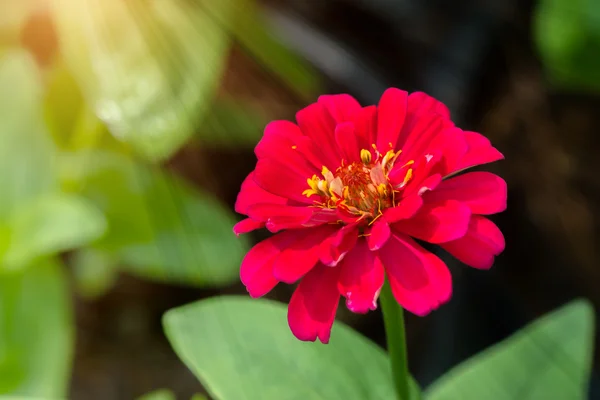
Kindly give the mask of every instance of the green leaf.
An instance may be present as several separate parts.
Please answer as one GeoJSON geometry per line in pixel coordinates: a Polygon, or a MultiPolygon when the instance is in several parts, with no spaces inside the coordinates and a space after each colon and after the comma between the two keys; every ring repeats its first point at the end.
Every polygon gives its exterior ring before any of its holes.
{"type": "Polygon", "coordinates": [[[167,389],[160,389],[158,390],[157,390],[142,396],[137,399],[138,400],[176,400],[176,397],[173,392],[167,389]]]}
{"type": "Polygon", "coordinates": [[[194,394],[190,400],[210,400],[205,395],[197,393],[198,394],[194,394]]]}
{"type": "Polygon", "coordinates": [[[85,245],[101,236],[106,231],[106,222],[103,215],[95,206],[85,199],[78,196],[57,193],[51,195],[41,196],[31,203],[26,203],[12,215],[9,224],[11,231],[10,242],[3,261],[4,269],[16,269],[24,267],[38,258],[55,254],[85,245]]]}
{"type": "Polygon", "coordinates": [[[394,399],[394,391],[387,357],[384,351],[346,326],[339,322],[334,325],[330,345],[302,342],[296,339],[289,330],[286,318],[286,308],[283,304],[267,300],[238,297],[218,297],[197,302],[168,311],[164,316],[163,323],[167,336],[177,354],[200,380],[215,400],[267,399],[344,400],[394,399]]]}
{"type": "Polygon", "coordinates": [[[475,356],[453,369],[430,387],[425,394],[426,400],[440,400],[451,399],[472,400],[491,399],[495,400],[572,399],[585,399],[591,364],[594,318],[592,305],[585,301],[575,301],[534,322],[504,341],[475,356]]]}
{"type": "Polygon", "coordinates": [[[98,249],[116,254],[126,270],[151,279],[195,285],[220,285],[230,283],[238,279],[239,265],[247,247],[247,240],[235,237],[231,230],[235,222],[234,216],[212,197],[192,188],[179,178],[152,167],[141,165],[115,153],[98,152],[83,154],[70,160],[64,167],[66,180],[71,180],[74,186],[79,185],[83,194],[94,202],[106,215],[109,225],[109,233],[95,245],[98,249]]]}
{"type": "Polygon", "coordinates": [[[198,122],[204,115],[219,83],[230,39],[218,21],[230,19],[237,10],[235,0],[211,0],[191,1],[185,0],[157,1],[133,0],[125,2],[121,0],[59,0],[52,3],[65,58],[93,108],[117,138],[131,144],[138,152],[152,160],[161,160],[169,157],[191,136],[198,122]]]}
{"type": "Polygon", "coordinates": [[[48,261],[19,273],[0,275],[0,393],[26,397],[65,398],[67,393],[73,349],[73,337],[72,314],[67,280],[62,265],[55,261],[48,261]]]}
{"type": "Polygon", "coordinates": [[[55,157],[55,150],[43,126],[41,83],[39,73],[33,60],[25,52],[8,52],[0,61],[0,93],[4,94],[0,100],[0,173],[0,222],[4,222],[10,215],[24,203],[57,188],[55,157]]]}

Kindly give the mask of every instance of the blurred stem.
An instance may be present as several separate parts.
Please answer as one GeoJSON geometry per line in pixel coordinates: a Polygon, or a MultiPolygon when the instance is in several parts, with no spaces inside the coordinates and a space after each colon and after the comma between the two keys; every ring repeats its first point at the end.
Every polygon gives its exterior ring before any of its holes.
{"type": "Polygon", "coordinates": [[[389,284],[386,280],[380,295],[380,302],[382,310],[386,335],[387,348],[391,363],[392,375],[398,400],[409,400],[409,376],[407,358],[406,341],[403,312],[402,308],[396,301],[393,295],[389,284]]]}

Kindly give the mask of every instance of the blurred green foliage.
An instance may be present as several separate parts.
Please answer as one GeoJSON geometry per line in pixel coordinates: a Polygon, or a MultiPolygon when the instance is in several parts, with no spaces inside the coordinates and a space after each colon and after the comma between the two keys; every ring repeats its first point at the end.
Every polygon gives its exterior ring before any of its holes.
{"type": "Polygon", "coordinates": [[[0,399],[14,399],[29,396],[46,399],[67,397],[74,332],[68,272],[75,289],[86,298],[99,296],[109,290],[121,271],[156,280],[196,286],[228,285],[237,280],[239,264],[249,244],[231,233],[236,216],[212,196],[161,166],[193,137],[210,146],[254,146],[268,118],[257,106],[225,94],[219,95],[222,75],[234,41],[283,81],[298,96],[311,96],[318,86],[314,72],[270,34],[253,0],[187,1],[57,0],[49,3],[42,0],[0,0],[0,132],[0,338],[0,399]]]}
{"type": "MultiPolygon", "coordinates": [[[[177,354],[206,387],[215,400],[259,399],[391,399],[395,397],[387,355],[375,345],[338,321],[334,326],[329,345],[301,342],[294,338],[286,323],[286,307],[282,304],[266,300],[232,297],[222,297],[204,300],[168,311],[162,319],[166,334],[177,354]]],[[[507,400],[512,399],[585,399],[591,366],[594,331],[594,317],[592,305],[579,299],[535,321],[504,341],[464,362],[439,379],[422,395],[425,400],[465,399],[507,400]]],[[[418,387],[414,383],[410,400],[421,398],[418,387]]]]}
{"type": "Polygon", "coordinates": [[[542,0],[538,2],[534,22],[534,37],[549,78],[558,88],[588,92],[598,92],[600,88],[600,3],[596,0],[542,0]]]}

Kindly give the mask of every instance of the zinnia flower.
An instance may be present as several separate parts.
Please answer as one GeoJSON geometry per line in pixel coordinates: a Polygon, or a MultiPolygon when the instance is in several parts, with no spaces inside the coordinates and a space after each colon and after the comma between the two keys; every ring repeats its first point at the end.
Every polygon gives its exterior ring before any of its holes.
{"type": "Polygon", "coordinates": [[[325,95],[296,114],[297,124],[286,121],[274,121],[266,126],[264,136],[256,147],[257,165],[243,183],[236,204],[236,211],[249,217],[233,227],[237,235],[264,227],[276,234],[253,247],[241,263],[241,280],[252,297],[264,296],[280,282],[291,284],[300,281],[289,303],[288,322],[292,332],[299,340],[328,342],[340,296],[345,298],[348,309],[357,314],[376,309],[378,297],[386,275],[397,303],[412,313],[423,316],[450,299],[452,288],[451,276],[445,264],[436,256],[417,243],[415,239],[439,245],[459,260],[473,268],[488,269],[505,246],[504,238],[497,226],[484,216],[503,211],[506,207],[507,188],[504,180],[489,172],[471,172],[455,175],[467,168],[499,160],[504,157],[479,133],[464,131],[454,125],[446,106],[422,92],[410,93],[390,87],[382,96],[377,106],[363,107],[350,95],[325,95]]]}

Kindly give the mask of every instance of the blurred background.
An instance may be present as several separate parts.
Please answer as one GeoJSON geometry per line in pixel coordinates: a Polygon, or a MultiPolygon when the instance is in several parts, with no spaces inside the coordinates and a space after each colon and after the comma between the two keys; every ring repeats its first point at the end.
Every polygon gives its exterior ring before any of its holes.
{"type": "MultiPolygon", "coordinates": [[[[508,210],[494,218],[506,236],[507,247],[490,272],[471,270],[446,256],[456,282],[452,301],[426,318],[407,317],[411,372],[424,387],[457,363],[513,333],[524,324],[571,299],[584,296],[600,307],[600,135],[600,2],[596,0],[463,0],[0,0],[0,393],[41,389],[74,399],[130,399],[165,386],[184,399],[204,390],[171,349],[162,332],[161,317],[166,310],[205,297],[246,292],[238,280],[238,266],[246,250],[265,235],[236,238],[230,229],[239,218],[232,209],[240,184],[255,165],[253,150],[268,120],[293,119],[295,112],[325,93],[350,93],[364,104],[374,104],[388,86],[424,91],[447,104],[458,126],[483,133],[507,158],[487,168],[505,177],[510,188],[508,210]]],[[[379,311],[356,317],[340,306],[338,317],[383,346],[385,338],[379,311]]],[[[287,302],[293,288],[281,285],[269,297],[287,302]]],[[[600,399],[600,376],[596,367],[589,396],[600,399]]]]}

